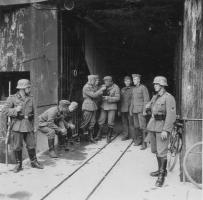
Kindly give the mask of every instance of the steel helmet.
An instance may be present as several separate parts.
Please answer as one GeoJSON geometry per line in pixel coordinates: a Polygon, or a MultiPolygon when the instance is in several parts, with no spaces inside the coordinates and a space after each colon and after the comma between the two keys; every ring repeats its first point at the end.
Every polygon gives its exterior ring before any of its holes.
{"type": "Polygon", "coordinates": [[[153,84],[160,84],[162,86],[168,86],[167,81],[167,79],[163,76],[158,76],[154,78],[153,84]]]}
{"type": "Polygon", "coordinates": [[[17,84],[17,87],[15,88],[20,89],[24,89],[32,86],[31,85],[31,84],[29,80],[27,79],[20,79],[17,84]]]}

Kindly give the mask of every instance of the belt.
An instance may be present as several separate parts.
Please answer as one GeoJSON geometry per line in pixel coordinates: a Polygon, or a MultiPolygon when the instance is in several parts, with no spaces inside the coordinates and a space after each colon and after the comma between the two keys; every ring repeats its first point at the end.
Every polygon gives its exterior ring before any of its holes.
{"type": "Polygon", "coordinates": [[[34,116],[35,115],[19,115],[15,118],[22,120],[25,119],[32,120],[34,116]]]}
{"type": "Polygon", "coordinates": [[[166,115],[162,114],[155,114],[154,117],[154,119],[158,121],[162,121],[166,119],[166,115]]]}

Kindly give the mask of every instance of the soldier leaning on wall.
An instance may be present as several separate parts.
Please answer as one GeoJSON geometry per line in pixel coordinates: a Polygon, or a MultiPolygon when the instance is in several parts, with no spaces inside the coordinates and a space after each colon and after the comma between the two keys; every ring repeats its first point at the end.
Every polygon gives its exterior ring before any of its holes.
{"type": "Polygon", "coordinates": [[[22,157],[23,139],[25,142],[29,157],[31,162],[31,166],[34,168],[43,169],[42,165],[37,161],[35,146],[36,148],[36,139],[34,133],[34,109],[33,98],[30,94],[31,90],[31,85],[29,80],[25,79],[20,79],[18,82],[17,86],[18,92],[8,98],[4,107],[3,108],[2,112],[11,118],[11,128],[10,143],[11,147],[14,152],[17,164],[13,171],[17,173],[22,170],[22,157]]]}

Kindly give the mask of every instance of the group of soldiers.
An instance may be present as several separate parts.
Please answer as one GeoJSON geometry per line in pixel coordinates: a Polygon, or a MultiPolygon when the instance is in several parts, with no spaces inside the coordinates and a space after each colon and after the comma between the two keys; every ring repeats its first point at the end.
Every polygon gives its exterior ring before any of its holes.
{"type": "MultiPolygon", "coordinates": [[[[115,121],[116,114],[120,115],[122,119],[123,135],[122,141],[132,138],[135,146],[141,145],[142,150],[147,149],[147,141],[150,141],[152,153],[156,154],[158,166],[158,170],[151,173],[151,176],[157,176],[156,186],[160,187],[163,185],[166,174],[167,159],[168,137],[172,130],[176,117],[176,105],[174,97],[166,91],[167,79],[162,76],[156,76],[153,82],[156,93],[150,101],[148,90],[141,82],[141,75],[137,74],[132,74],[132,78],[129,76],[124,77],[124,87],[120,90],[118,86],[113,81],[112,76],[105,76],[103,79],[103,84],[100,84],[100,80],[98,75],[89,75],[87,83],[84,86],[82,91],[84,100],[82,106],[82,119],[80,125],[80,129],[84,133],[88,133],[90,142],[95,142],[101,139],[104,135],[104,130],[107,125],[107,143],[111,142],[115,121]],[[151,118],[147,124],[146,116],[150,114],[151,118]],[[97,133],[94,133],[96,123],[99,127],[97,133]]],[[[8,98],[2,112],[11,118],[10,126],[11,132],[10,137],[10,144],[14,152],[17,164],[13,172],[18,172],[22,170],[22,157],[23,139],[26,144],[26,146],[31,163],[31,167],[42,169],[44,168],[38,161],[36,155],[36,137],[35,133],[37,130],[47,135],[48,140],[49,154],[52,159],[58,157],[55,148],[55,135],[58,135],[58,143],[60,148],[68,152],[68,135],[71,130],[75,129],[75,125],[72,121],[72,114],[78,107],[78,103],[65,100],[61,100],[58,105],[50,108],[41,114],[38,118],[37,128],[34,128],[35,114],[33,98],[30,93],[31,89],[30,81],[26,79],[20,79],[17,85],[18,92],[8,98]]]]}
{"type": "Polygon", "coordinates": [[[83,118],[81,127],[85,133],[85,131],[89,131],[89,138],[91,142],[101,139],[105,124],[107,124],[108,131],[107,132],[107,142],[110,143],[115,122],[116,113],[121,116],[122,120],[123,134],[122,140],[126,140],[132,138],[135,146],[141,145],[141,150],[147,149],[147,142],[150,141],[152,153],[156,154],[158,166],[158,170],[149,174],[154,177],[158,177],[155,185],[159,187],[163,185],[167,171],[166,169],[167,165],[167,156],[169,137],[176,119],[176,103],[174,97],[166,91],[166,87],[168,86],[166,77],[160,76],[155,77],[153,82],[155,94],[150,101],[148,89],[141,82],[141,75],[137,74],[132,74],[132,79],[129,75],[124,77],[124,87],[120,90],[118,86],[113,81],[112,76],[107,76],[103,78],[104,84],[99,85],[99,79],[98,75],[88,75],[88,81],[83,88],[83,97],[84,99],[82,108],[83,112],[83,118]],[[94,129],[96,122],[100,126],[95,138],[93,138],[94,133],[94,129]],[[150,119],[147,123],[147,118],[150,114],[150,119]]]}

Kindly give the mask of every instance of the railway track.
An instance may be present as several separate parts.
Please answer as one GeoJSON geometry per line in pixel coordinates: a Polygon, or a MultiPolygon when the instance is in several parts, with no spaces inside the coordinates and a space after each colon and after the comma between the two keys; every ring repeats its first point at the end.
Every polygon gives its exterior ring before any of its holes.
{"type": "MultiPolygon", "coordinates": [[[[106,144],[93,155],[82,164],[75,170],[54,187],[39,200],[43,200],[56,199],[51,196],[55,195],[60,188],[61,187],[69,182],[71,182],[71,178],[78,175],[78,173],[82,173],[85,169],[90,163],[91,162],[93,162],[95,158],[106,151],[112,146],[114,142],[117,138],[119,134],[113,138],[111,143],[107,144],[106,144]]],[[[100,186],[102,182],[103,182],[113,169],[118,163],[132,145],[132,142],[129,141],[129,142],[125,148],[121,151],[120,151],[119,155],[115,158],[114,162],[105,170],[105,174],[103,174],[91,188],[89,192],[82,198],[81,199],[87,200],[91,199],[91,197],[94,193],[100,186]]],[[[86,181],[85,179],[84,182],[86,181]]]]}

